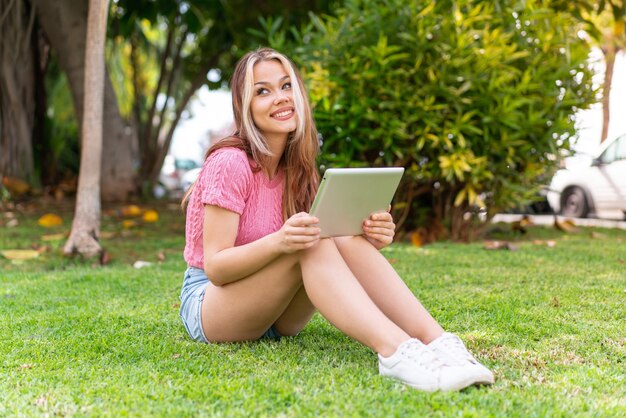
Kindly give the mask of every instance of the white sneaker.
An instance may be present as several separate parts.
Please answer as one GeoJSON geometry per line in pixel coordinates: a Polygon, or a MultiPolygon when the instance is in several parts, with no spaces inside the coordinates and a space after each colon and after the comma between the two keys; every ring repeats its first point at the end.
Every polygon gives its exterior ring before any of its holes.
{"type": "Polygon", "coordinates": [[[412,387],[423,391],[432,392],[440,389],[440,382],[442,363],[432,350],[415,338],[412,338],[399,345],[395,353],[388,357],[384,357],[379,354],[379,374],[395,378],[412,387]]]}
{"type": "Polygon", "coordinates": [[[436,353],[441,358],[444,363],[457,370],[458,378],[454,385],[456,387],[460,385],[464,387],[472,385],[480,385],[493,384],[495,379],[492,372],[480,363],[469,353],[464,344],[459,337],[451,333],[445,332],[439,337],[427,345],[428,347],[436,353]]]}

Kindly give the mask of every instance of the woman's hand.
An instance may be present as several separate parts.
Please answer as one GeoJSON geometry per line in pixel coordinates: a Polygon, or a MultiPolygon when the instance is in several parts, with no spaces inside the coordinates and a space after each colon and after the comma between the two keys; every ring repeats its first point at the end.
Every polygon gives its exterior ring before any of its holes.
{"type": "Polygon", "coordinates": [[[392,217],[389,212],[378,212],[371,215],[369,219],[366,219],[363,223],[363,229],[366,239],[379,250],[389,245],[393,242],[393,238],[395,234],[395,225],[392,217]]]}
{"type": "Polygon", "coordinates": [[[286,253],[291,253],[312,247],[320,240],[320,228],[316,226],[319,222],[319,219],[304,212],[300,212],[290,217],[284,224],[280,230],[276,232],[279,242],[281,252],[286,253]]]}

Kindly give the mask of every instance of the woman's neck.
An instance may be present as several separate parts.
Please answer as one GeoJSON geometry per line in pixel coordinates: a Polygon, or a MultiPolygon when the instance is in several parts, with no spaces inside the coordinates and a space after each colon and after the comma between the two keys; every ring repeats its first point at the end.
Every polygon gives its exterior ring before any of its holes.
{"type": "Polygon", "coordinates": [[[270,137],[266,136],[266,140],[269,148],[273,155],[270,157],[268,157],[266,168],[268,178],[272,179],[277,175],[280,163],[284,154],[288,138],[288,135],[274,136],[270,137]]]}

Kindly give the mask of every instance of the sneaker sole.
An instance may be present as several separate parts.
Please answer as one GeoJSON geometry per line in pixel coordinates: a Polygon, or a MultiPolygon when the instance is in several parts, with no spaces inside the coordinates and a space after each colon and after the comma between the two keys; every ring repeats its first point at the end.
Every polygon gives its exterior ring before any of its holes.
{"type": "Polygon", "coordinates": [[[401,383],[410,387],[414,389],[426,392],[434,392],[440,389],[439,387],[435,386],[422,386],[405,381],[391,374],[386,373],[381,370],[379,370],[379,374],[384,377],[392,379],[397,382],[401,383]]]}
{"type": "Polygon", "coordinates": [[[444,388],[439,388],[443,391],[458,391],[462,390],[471,386],[477,386],[490,385],[494,383],[493,377],[489,376],[483,376],[479,377],[470,377],[466,379],[460,381],[448,387],[444,388]]]}

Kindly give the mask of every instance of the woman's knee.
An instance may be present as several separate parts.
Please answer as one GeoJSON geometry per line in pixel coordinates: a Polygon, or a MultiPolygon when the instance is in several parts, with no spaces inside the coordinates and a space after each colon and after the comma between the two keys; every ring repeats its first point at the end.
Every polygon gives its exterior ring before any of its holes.
{"type": "Polygon", "coordinates": [[[329,237],[327,238],[321,238],[316,245],[312,247],[302,251],[303,254],[308,254],[327,250],[335,248],[336,250],[336,245],[335,240],[336,238],[329,237]]]}
{"type": "Polygon", "coordinates": [[[344,247],[352,245],[358,243],[366,242],[366,241],[364,237],[359,235],[360,236],[348,236],[336,237],[332,238],[336,246],[340,249],[344,247]]]}

